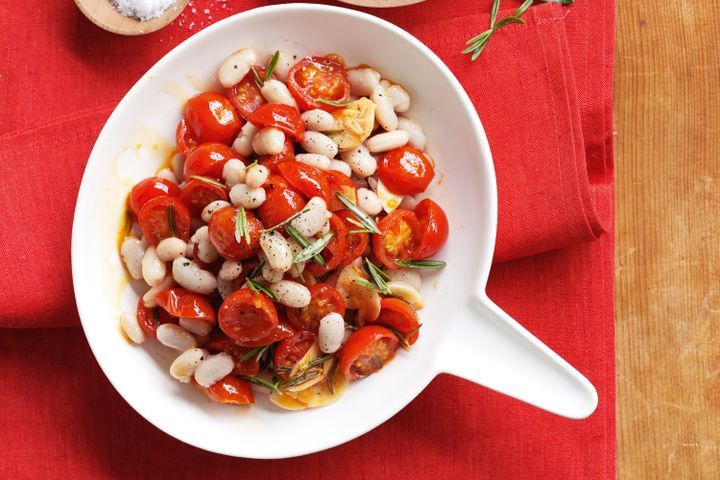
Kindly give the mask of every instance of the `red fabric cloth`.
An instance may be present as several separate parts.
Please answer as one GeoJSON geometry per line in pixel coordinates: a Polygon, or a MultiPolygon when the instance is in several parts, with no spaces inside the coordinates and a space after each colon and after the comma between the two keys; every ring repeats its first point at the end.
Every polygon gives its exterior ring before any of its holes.
{"type": "MultiPolygon", "coordinates": [[[[409,7],[371,11],[410,31],[438,53],[463,83],[474,102],[488,134],[497,169],[500,206],[496,260],[511,260],[494,266],[488,290],[492,299],[588,377],[599,391],[599,408],[587,421],[567,421],[450,376],[439,378],[413,403],[387,423],[353,442],[313,456],[274,462],[233,459],[206,453],[182,444],[154,429],[120,399],[96,366],[79,329],[0,330],[0,369],[5,372],[0,423],[5,441],[0,463],[0,478],[138,478],[237,475],[274,478],[290,474],[295,478],[560,478],[587,479],[615,477],[614,384],[612,98],[614,23],[614,0],[581,0],[568,7],[551,4],[532,7],[526,14],[527,25],[511,25],[495,33],[483,55],[474,63],[458,52],[466,39],[486,28],[491,0],[430,1],[409,7]]],[[[176,22],[161,31],[141,38],[123,38],[98,30],[68,2],[29,0],[4,7],[0,22],[0,88],[4,94],[0,107],[0,174],[3,180],[0,208],[5,227],[0,259],[5,271],[0,280],[1,327],[77,326],[70,274],[69,251],[73,207],[85,161],[102,124],[127,89],[168,50],[199,29],[237,11],[268,3],[254,0],[236,3],[198,0],[176,22]]]]}

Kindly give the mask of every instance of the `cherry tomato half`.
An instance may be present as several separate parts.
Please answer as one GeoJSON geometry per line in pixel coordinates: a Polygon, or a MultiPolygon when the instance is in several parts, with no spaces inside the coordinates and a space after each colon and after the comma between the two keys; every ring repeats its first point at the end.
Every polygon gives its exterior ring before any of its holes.
{"type": "Polygon", "coordinates": [[[274,304],[267,296],[259,292],[254,292],[248,288],[243,288],[230,294],[223,302],[218,313],[218,322],[221,329],[227,336],[234,340],[245,341],[259,340],[269,335],[278,324],[279,320],[274,304]]]}
{"type": "MultiPolygon", "coordinates": [[[[230,88],[226,90],[226,94],[229,99],[243,118],[247,120],[254,111],[262,105],[267,103],[255,81],[251,70],[241,81],[230,88]]],[[[266,68],[262,66],[255,66],[254,68],[260,78],[264,78],[266,74],[266,68]]]]}
{"type": "Polygon", "coordinates": [[[177,323],[177,319],[172,317],[165,311],[159,308],[149,308],[145,306],[142,298],[140,298],[137,305],[136,314],[137,320],[140,327],[146,334],[153,338],[156,338],[156,332],[159,325],[166,323],[177,323]]]}
{"type": "Polygon", "coordinates": [[[348,241],[348,231],[343,220],[333,213],[330,219],[330,229],[334,234],[331,240],[321,253],[326,265],[323,267],[313,261],[308,262],[306,269],[315,276],[318,277],[338,267],[345,257],[347,251],[348,241]]]}
{"type": "Polygon", "coordinates": [[[255,256],[259,248],[259,244],[261,233],[264,227],[251,211],[246,211],[247,227],[251,243],[247,243],[244,237],[240,238],[240,243],[236,239],[236,225],[238,214],[238,209],[232,206],[228,206],[215,211],[212,216],[208,225],[209,229],[209,237],[210,241],[223,258],[230,260],[244,260],[249,258],[255,256]]]}
{"type": "Polygon", "coordinates": [[[420,242],[413,256],[414,259],[422,259],[430,257],[439,251],[443,246],[447,240],[449,233],[449,223],[446,215],[442,208],[436,203],[429,199],[424,199],[415,207],[414,212],[418,219],[420,227],[420,242]]]}
{"type": "Polygon", "coordinates": [[[319,328],[320,320],[329,313],[335,312],[343,316],[345,315],[345,301],[343,296],[336,288],[324,283],[317,283],[312,285],[308,286],[311,296],[311,300],[308,306],[301,308],[292,308],[288,307],[286,310],[289,323],[296,329],[309,331],[317,333],[319,328]]]}
{"type": "Polygon", "coordinates": [[[291,139],[286,137],[283,149],[280,153],[273,155],[265,155],[257,157],[258,163],[268,168],[271,173],[278,174],[280,173],[278,165],[285,162],[292,162],[295,158],[294,144],[291,139]]]}
{"type": "Polygon", "coordinates": [[[408,336],[412,332],[413,332],[407,340],[410,345],[414,344],[417,340],[419,336],[418,328],[420,324],[416,311],[406,302],[397,298],[389,297],[381,299],[381,309],[380,314],[376,320],[371,323],[382,325],[394,329],[404,336],[408,336]]]}
{"type": "Polygon", "coordinates": [[[243,122],[234,106],[225,96],[212,92],[205,92],[196,95],[188,100],[186,104],[184,117],[188,131],[199,143],[218,142],[229,145],[234,141],[242,126],[243,122]]]}
{"type": "Polygon", "coordinates": [[[210,178],[194,176],[183,186],[180,198],[193,216],[199,217],[203,209],[210,203],[216,200],[228,200],[228,190],[226,186],[210,178]]]}
{"type": "Polygon", "coordinates": [[[153,198],[160,196],[167,196],[180,197],[180,189],[177,184],[166,179],[158,177],[150,177],[141,181],[134,186],[131,191],[128,200],[128,205],[133,214],[137,217],[141,208],[145,203],[153,198]]]}
{"type": "Polygon", "coordinates": [[[373,253],[382,264],[388,268],[395,269],[399,267],[393,261],[414,259],[414,254],[419,243],[419,223],[415,214],[411,211],[404,209],[397,209],[380,220],[377,224],[382,233],[373,235],[372,242],[373,253]]]}
{"type": "Polygon", "coordinates": [[[218,142],[211,142],[201,144],[190,153],[187,157],[184,164],[184,177],[186,180],[191,176],[203,176],[212,178],[219,181],[223,180],[222,174],[224,165],[229,160],[235,158],[239,159],[244,162],[246,160],[226,145],[218,142]]]}
{"type": "Polygon", "coordinates": [[[235,340],[235,343],[243,347],[255,347],[269,345],[289,337],[295,334],[295,331],[281,319],[276,327],[266,336],[258,340],[248,341],[235,340]]]}
{"type": "Polygon", "coordinates": [[[231,374],[216,382],[209,387],[204,387],[199,384],[193,379],[192,383],[202,392],[211,399],[219,403],[239,405],[246,405],[254,403],[254,397],[251,386],[248,382],[238,379],[231,374]]]}
{"type": "Polygon", "coordinates": [[[353,381],[376,372],[394,357],[400,341],[394,333],[383,326],[371,325],[362,328],[356,331],[350,336],[342,347],[338,355],[339,369],[349,381],[353,381]]]}
{"type": "Polygon", "coordinates": [[[152,245],[156,245],[162,240],[174,236],[186,241],[188,240],[189,236],[191,216],[186,206],[178,198],[167,196],[160,196],[152,199],[145,203],[139,212],[138,219],[141,229],[146,240],[152,245]]]}
{"type": "Polygon", "coordinates": [[[262,221],[268,228],[278,224],[284,221],[292,215],[300,211],[305,207],[306,203],[301,194],[295,190],[289,187],[283,178],[277,175],[271,175],[268,180],[263,186],[266,192],[266,200],[257,210],[258,215],[262,221]]]}
{"type": "Polygon", "coordinates": [[[285,162],[277,165],[278,168],[282,175],[292,187],[304,194],[308,199],[317,196],[321,197],[328,204],[330,197],[330,188],[324,172],[317,168],[300,162],[285,162]]]}
{"type": "Polygon", "coordinates": [[[177,149],[186,157],[198,146],[200,142],[194,134],[190,130],[185,119],[183,117],[180,121],[176,130],[176,141],[177,149]]]}
{"type": "Polygon", "coordinates": [[[242,359],[252,348],[240,346],[221,332],[214,331],[209,341],[202,346],[212,353],[224,352],[232,357],[235,365],[232,375],[256,375],[260,369],[259,363],[254,356],[244,360],[242,359]]]}
{"type": "Polygon", "coordinates": [[[305,131],[304,123],[297,109],[283,104],[274,104],[266,104],[261,106],[252,113],[248,120],[254,125],[259,128],[268,127],[273,127],[281,130],[295,141],[299,142],[303,139],[303,135],[305,131]]]}
{"type": "Polygon", "coordinates": [[[403,195],[410,195],[424,192],[434,177],[434,168],[426,156],[418,150],[407,146],[403,146],[385,153],[379,162],[377,172],[380,179],[391,192],[403,195]]]}
{"type": "Polygon", "coordinates": [[[349,84],[344,66],[334,58],[322,57],[306,57],[290,69],[287,81],[289,89],[303,111],[319,108],[328,111],[332,111],[339,108],[317,101],[321,99],[344,104],[349,98],[349,84]]]}
{"type": "Polygon", "coordinates": [[[175,317],[206,320],[213,325],[216,323],[216,319],[215,310],[207,299],[201,295],[194,293],[182,288],[170,288],[170,289],[162,291],[155,295],[155,299],[158,305],[164,309],[169,314],[175,317]]]}
{"type": "Polygon", "coordinates": [[[346,254],[339,266],[349,265],[353,261],[364,253],[369,244],[369,233],[360,232],[350,233],[351,231],[361,229],[356,225],[352,223],[347,219],[358,220],[348,211],[343,209],[334,213],[346,222],[345,223],[348,233],[347,237],[348,241],[348,246],[346,254]]]}
{"type": "Polygon", "coordinates": [[[315,342],[317,336],[313,333],[308,331],[303,331],[294,335],[279,342],[275,348],[274,355],[274,364],[278,375],[282,378],[288,378],[289,372],[295,365],[307,352],[315,342]]]}
{"type": "Polygon", "coordinates": [[[340,193],[349,199],[353,203],[357,203],[356,187],[352,180],[341,172],[334,170],[329,170],[324,172],[330,188],[330,195],[329,210],[334,212],[345,208],[343,204],[337,199],[336,194],[340,193]]]}

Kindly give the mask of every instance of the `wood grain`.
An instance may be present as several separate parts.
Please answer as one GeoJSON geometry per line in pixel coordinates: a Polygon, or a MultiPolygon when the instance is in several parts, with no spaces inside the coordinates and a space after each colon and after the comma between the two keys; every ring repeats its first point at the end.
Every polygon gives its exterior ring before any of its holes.
{"type": "Polygon", "coordinates": [[[618,371],[618,477],[628,479],[720,479],[720,241],[720,49],[720,1],[658,2],[654,0],[619,0],[616,63],[616,126],[617,206],[616,284],[618,371]]]}
{"type": "Polygon", "coordinates": [[[100,27],[111,32],[123,35],[141,35],[153,32],[163,27],[173,21],[183,10],[187,6],[188,0],[177,0],[175,4],[169,7],[160,17],[142,22],[134,18],[123,16],[113,5],[109,0],[75,0],[75,3],[87,18],[100,27]]]}

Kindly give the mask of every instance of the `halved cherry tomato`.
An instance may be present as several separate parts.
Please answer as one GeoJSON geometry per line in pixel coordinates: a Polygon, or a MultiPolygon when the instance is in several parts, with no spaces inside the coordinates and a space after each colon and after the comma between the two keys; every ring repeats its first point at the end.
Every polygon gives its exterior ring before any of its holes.
{"type": "Polygon", "coordinates": [[[209,341],[202,346],[212,353],[224,352],[232,357],[235,365],[232,375],[256,375],[260,368],[259,363],[254,356],[244,360],[242,358],[252,350],[250,347],[244,347],[240,346],[221,332],[214,331],[209,341]]]}
{"type": "Polygon", "coordinates": [[[361,256],[369,245],[369,234],[362,232],[350,233],[351,231],[360,229],[361,228],[347,220],[350,219],[357,220],[349,211],[343,209],[334,213],[344,220],[348,233],[347,237],[348,243],[347,253],[339,266],[349,265],[352,261],[361,256]]]}
{"type": "Polygon", "coordinates": [[[434,177],[434,167],[425,155],[418,150],[407,146],[403,146],[385,153],[379,162],[377,172],[380,179],[391,192],[403,195],[410,195],[424,192],[434,177]]]}
{"type": "Polygon", "coordinates": [[[275,348],[274,355],[274,364],[278,375],[282,378],[288,378],[289,372],[293,367],[307,352],[315,342],[317,336],[313,333],[308,331],[302,331],[294,335],[279,342],[275,348]]]}
{"type": "MultiPolygon", "coordinates": [[[[251,70],[241,81],[230,88],[226,90],[226,94],[241,116],[246,120],[260,106],[267,103],[255,81],[251,70]]],[[[266,74],[266,67],[256,65],[254,68],[260,78],[264,78],[266,74]]]]}
{"type": "Polygon", "coordinates": [[[339,266],[345,257],[347,252],[348,240],[348,231],[343,220],[333,213],[330,219],[330,229],[334,234],[331,240],[321,253],[326,265],[324,267],[310,260],[305,268],[311,273],[317,277],[326,273],[339,266]]]}
{"type": "Polygon", "coordinates": [[[136,184],[132,189],[128,199],[128,205],[133,214],[137,217],[141,208],[145,203],[153,198],[160,196],[167,196],[180,197],[180,189],[177,184],[161,177],[149,177],[136,184]]]}
{"type": "Polygon", "coordinates": [[[280,320],[277,326],[265,337],[258,340],[248,341],[235,340],[235,343],[243,347],[255,347],[268,345],[290,337],[295,334],[295,331],[287,324],[283,321],[279,313],[278,313],[280,320]]]}
{"type": "Polygon", "coordinates": [[[251,386],[248,382],[238,379],[231,374],[216,382],[209,387],[204,387],[199,384],[193,379],[192,382],[198,389],[211,399],[219,403],[239,405],[246,405],[254,403],[254,396],[251,386]]]}
{"type": "Polygon", "coordinates": [[[278,165],[285,162],[292,162],[295,158],[294,144],[291,139],[286,137],[283,149],[280,153],[273,155],[265,155],[257,157],[258,163],[268,168],[272,174],[279,174],[278,165]]]}
{"type": "Polygon", "coordinates": [[[212,178],[221,182],[223,178],[222,174],[224,165],[229,160],[235,158],[239,159],[244,162],[246,160],[226,145],[218,142],[210,142],[201,144],[190,153],[186,159],[184,165],[184,177],[186,180],[191,176],[203,176],[212,178]]]}
{"type": "Polygon", "coordinates": [[[382,233],[373,235],[372,242],[373,253],[384,266],[393,269],[399,268],[393,261],[398,260],[412,260],[419,242],[419,223],[415,214],[411,211],[404,209],[397,209],[380,220],[377,224],[382,233]]]}
{"type": "Polygon", "coordinates": [[[216,317],[214,309],[208,300],[201,295],[194,293],[182,288],[170,288],[170,289],[162,291],[155,295],[155,299],[158,305],[174,317],[206,320],[213,325],[216,323],[216,317]]]}
{"type": "Polygon", "coordinates": [[[180,198],[193,216],[199,216],[204,208],[210,203],[216,200],[228,200],[228,190],[226,186],[210,178],[204,177],[194,176],[183,186],[180,198]]]}
{"type": "Polygon", "coordinates": [[[188,240],[190,227],[191,216],[186,206],[178,198],[167,196],[160,196],[152,199],[145,203],[140,210],[138,220],[145,239],[152,245],[157,245],[162,239],[174,236],[186,241],[188,240]]]}
{"type": "Polygon", "coordinates": [[[243,122],[234,106],[225,96],[212,92],[205,92],[196,95],[188,100],[186,104],[184,118],[189,132],[199,143],[218,142],[230,145],[234,141],[242,126],[243,122]]]}
{"type": "Polygon", "coordinates": [[[297,142],[302,141],[305,130],[304,123],[297,109],[283,104],[277,104],[276,103],[263,105],[256,109],[251,115],[248,120],[254,125],[259,128],[268,127],[273,127],[281,130],[297,142]]]}
{"type": "Polygon", "coordinates": [[[278,164],[278,168],[282,175],[292,187],[304,194],[308,199],[317,196],[328,202],[330,197],[330,188],[324,172],[317,168],[300,162],[286,162],[278,164]]]}
{"type": "Polygon", "coordinates": [[[350,336],[342,347],[338,355],[339,369],[349,381],[353,381],[376,372],[394,357],[400,341],[395,334],[387,328],[375,325],[362,327],[350,336]]]}
{"type": "Polygon", "coordinates": [[[303,111],[318,108],[328,111],[333,111],[339,108],[317,101],[321,99],[328,100],[333,102],[344,103],[349,99],[349,84],[344,66],[334,58],[324,57],[306,57],[290,69],[287,81],[289,89],[303,111]]]}
{"type": "Polygon", "coordinates": [[[337,199],[336,194],[341,193],[355,204],[357,200],[356,187],[352,180],[341,172],[334,170],[329,170],[324,172],[330,188],[330,195],[329,210],[334,212],[345,208],[343,204],[337,199]]]}
{"type": "Polygon", "coordinates": [[[439,251],[445,243],[449,234],[449,223],[446,215],[442,208],[436,203],[429,199],[424,199],[415,207],[414,212],[418,219],[420,227],[419,231],[420,237],[420,242],[413,256],[414,259],[422,259],[430,257],[439,251]]]}
{"type": "Polygon", "coordinates": [[[317,333],[319,328],[320,320],[329,313],[335,312],[343,316],[345,315],[345,301],[343,296],[336,288],[324,283],[318,283],[308,286],[311,296],[311,300],[308,306],[301,308],[286,308],[288,322],[295,328],[299,330],[305,330],[317,333]]]}
{"type": "Polygon", "coordinates": [[[407,340],[409,345],[415,344],[419,336],[418,328],[420,324],[417,314],[413,307],[406,302],[397,298],[389,297],[381,299],[381,312],[377,319],[371,323],[382,325],[395,330],[406,337],[413,332],[407,340]]]}
{"type": "Polygon", "coordinates": [[[156,332],[159,325],[166,323],[177,323],[177,319],[173,318],[165,311],[159,308],[149,308],[145,306],[142,298],[140,298],[137,305],[136,312],[137,321],[141,329],[148,335],[153,338],[156,338],[156,332]]]}
{"type": "Polygon", "coordinates": [[[292,215],[300,211],[305,207],[306,203],[301,194],[295,190],[289,187],[283,178],[277,175],[271,175],[268,180],[263,186],[266,192],[266,200],[257,210],[258,215],[262,221],[268,228],[278,224],[284,221],[292,215]]]}
{"type": "Polygon", "coordinates": [[[230,294],[223,302],[218,313],[218,322],[221,329],[227,336],[234,340],[245,341],[259,340],[269,335],[276,327],[279,321],[277,312],[273,303],[267,296],[259,292],[254,292],[248,288],[243,288],[230,294]]]}
{"type": "Polygon", "coordinates": [[[200,143],[196,136],[189,129],[186,121],[183,117],[180,121],[176,130],[176,144],[179,151],[186,157],[197,147],[200,143]]]}
{"type": "Polygon", "coordinates": [[[243,236],[238,243],[235,236],[238,213],[238,209],[232,206],[228,206],[215,211],[212,216],[208,225],[209,229],[209,237],[210,241],[223,258],[230,260],[244,260],[255,256],[259,248],[259,243],[263,224],[255,216],[251,211],[246,211],[247,227],[250,239],[249,245],[243,236]]]}

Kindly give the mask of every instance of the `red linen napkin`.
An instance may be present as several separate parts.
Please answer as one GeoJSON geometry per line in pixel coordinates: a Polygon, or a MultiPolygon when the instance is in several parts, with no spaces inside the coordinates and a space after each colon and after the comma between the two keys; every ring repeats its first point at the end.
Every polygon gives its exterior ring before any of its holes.
{"type": "MultiPolygon", "coordinates": [[[[570,7],[540,5],[526,12],[527,25],[511,25],[496,33],[480,59],[473,63],[458,53],[466,39],[485,29],[491,1],[430,1],[410,7],[371,11],[410,31],[438,53],[463,83],[474,102],[488,134],[498,173],[500,216],[496,260],[507,260],[554,249],[567,248],[495,265],[487,291],[494,300],[589,378],[599,391],[600,405],[591,418],[580,422],[564,420],[450,376],[437,379],[414,403],[381,427],[353,442],[310,457],[272,462],[227,459],[183,445],[153,428],[123,403],[96,366],[79,329],[0,330],[0,367],[5,374],[0,424],[6,438],[4,455],[0,457],[0,478],[124,478],[246,476],[308,478],[614,478],[614,395],[613,272],[612,81],[614,18],[614,0],[578,1],[570,7]]],[[[7,6],[0,17],[0,45],[14,47],[0,49],[0,119],[0,174],[4,180],[0,202],[5,229],[0,257],[3,267],[0,325],[21,327],[77,325],[69,268],[70,228],[75,197],[86,158],[106,117],[128,88],[164,53],[203,26],[235,12],[265,3],[198,0],[174,23],[160,32],[141,38],[121,38],[95,28],[68,2],[31,0],[7,6]]]]}

